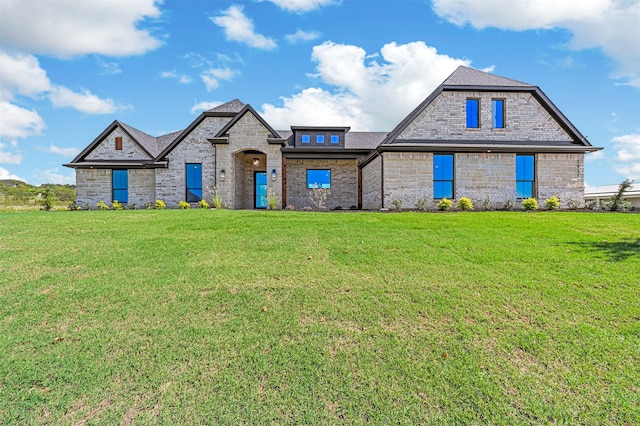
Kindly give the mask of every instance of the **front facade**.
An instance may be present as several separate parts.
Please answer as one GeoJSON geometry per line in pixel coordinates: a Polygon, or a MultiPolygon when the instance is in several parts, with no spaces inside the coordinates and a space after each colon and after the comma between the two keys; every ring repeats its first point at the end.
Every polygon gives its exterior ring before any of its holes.
{"type": "Polygon", "coordinates": [[[251,106],[235,100],[203,113],[185,130],[155,138],[118,121],[114,122],[67,166],[76,169],[77,205],[90,207],[101,201],[141,206],[161,198],[170,208],[182,201],[196,203],[202,199],[210,202],[216,194],[228,209],[266,209],[270,199],[279,208],[378,209],[400,205],[411,209],[420,201],[432,207],[443,197],[454,199],[466,197],[479,204],[487,200],[495,207],[530,196],[543,200],[555,194],[564,202],[572,200],[579,205],[584,204],[584,154],[596,150],[551,102],[538,87],[460,66],[455,72],[391,132],[353,132],[347,127],[292,126],[289,130],[274,130],[251,106]],[[318,205],[317,192],[324,192],[326,200],[318,205]]]}

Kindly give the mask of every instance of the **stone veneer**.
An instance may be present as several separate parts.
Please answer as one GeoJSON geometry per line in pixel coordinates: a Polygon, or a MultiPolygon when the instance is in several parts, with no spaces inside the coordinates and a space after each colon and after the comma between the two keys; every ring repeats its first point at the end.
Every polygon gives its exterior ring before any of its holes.
{"type": "Polygon", "coordinates": [[[459,92],[443,91],[398,137],[398,139],[453,140],[517,141],[571,141],[570,137],[538,101],[529,93],[491,92],[459,92]],[[475,98],[480,99],[480,127],[476,129],[466,129],[466,98],[475,98]],[[492,129],[492,99],[505,99],[505,129],[492,129]]]}
{"type": "Polygon", "coordinates": [[[378,156],[365,166],[362,170],[362,208],[368,210],[382,208],[382,157],[378,156]]]}
{"type": "Polygon", "coordinates": [[[580,153],[572,154],[537,154],[536,160],[537,198],[542,207],[544,200],[554,195],[558,196],[562,203],[561,207],[566,209],[568,201],[572,200],[576,202],[579,207],[584,206],[584,154],[580,153]]]}
{"type": "Polygon", "coordinates": [[[333,160],[321,159],[287,159],[286,177],[287,187],[287,205],[292,205],[298,210],[302,209],[307,206],[315,208],[310,196],[310,189],[306,188],[307,176],[307,169],[331,169],[331,194],[326,201],[326,208],[331,209],[338,207],[349,209],[358,205],[358,173],[357,160],[337,159],[333,160]]]}
{"type": "Polygon", "coordinates": [[[140,146],[134,141],[119,127],[117,127],[97,146],[87,155],[86,160],[88,161],[99,160],[152,160],[152,158],[144,152],[140,146]],[[122,150],[115,150],[115,137],[122,137],[122,150]]]}
{"type": "Polygon", "coordinates": [[[515,200],[516,196],[515,181],[515,154],[511,153],[459,153],[454,155],[454,194],[456,199],[463,197],[470,198],[478,209],[487,197],[492,204],[494,208],[502,207],[507,200],[515,200]]]}
{"type": "MultiPolygon", "coordinates": [[[[76,192],[77,190],[76,204],[84,208],[94,209],[99,201],[103,201],[109,205],[113,204],[112,193],[112,169],[76,169],[77,183],[76,192]]],[[[145,203],[154,201],[155,187],[155,173],[154,169],[128,169],[128,206],[136,205],[140,209],[145,203]]]]}
{"type": "Polygon", "coordinates": [[[428,152],[383,152],[384,208],[393,208],[393,201],[401,200],[403,209],[413,209],[420,198],[427,198],[430,202],[433,198],[433,154],[428,152]]]}

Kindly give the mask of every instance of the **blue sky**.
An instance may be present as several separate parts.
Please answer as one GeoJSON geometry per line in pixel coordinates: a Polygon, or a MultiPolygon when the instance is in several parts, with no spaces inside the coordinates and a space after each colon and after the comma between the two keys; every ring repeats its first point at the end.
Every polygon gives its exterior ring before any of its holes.
{"type": "Polygon", "coordinates": [[[460,64],[539,86],[593,145],[606,149],[586,156],[585,177],[588,186],[618,183],[628,177],[640,181],[640,1],[621,0],[261,0],[239,1],[213,0],[87,0],[1,0],[0,5],[0,179],[17,178],[32,183],[75,183],[74,170],[62,167],[116,119],[155,136],[185,128],[204,110],[236,98],[253,106],[276,130],[295,125],[348,125],[354,130],[389,131],[460,64]]]}

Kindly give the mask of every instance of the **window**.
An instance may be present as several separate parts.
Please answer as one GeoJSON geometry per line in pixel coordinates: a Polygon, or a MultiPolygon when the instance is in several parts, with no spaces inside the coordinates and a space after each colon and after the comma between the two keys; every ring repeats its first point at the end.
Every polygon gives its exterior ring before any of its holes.
{"type": "Polygon", "coordinates": [[[189,164],[186,164],[186,202],[199,202],[202,198],[202,165],[199,163],[193,163],[189,164]]]}
{"type": "Polygon", "coordinates": [[[301,142],[304,143],[310,143],[310,135],[306,134],[302,134],[304,135],[301,135],[301,142]]]}
{"type": "Polygon", "coordinates": [[[466,128],[479,128],[480,107],[479,103],[480,99],[466,99],[466,128]]]}
{"type": "Polygon", "coordinates": [[[323,135],[316,135],[316,143],[320,144],[324,144],[325,140],[325,136],[323,135]]]}
{"type": "Polygon", "coordinates": [[[500,129],[504,128],[504,99],[492,99],[492,127],[495,129],[500,129]]]}
{"type": "Polygon", "coordinates": [[[331,170],[325,169],[307,169],[307,188],[331,188],[331,170]]]}
{"type": "Polygon", "coordinates": [[[534,155],[516,155],[516,194],[518,199],[533,197],[533,187],[535,175],[534,164],[534,155]]]}
{"type": "Polygon", "coordinates": [[[447,198],[453,198],[453,182],[454,178],[453,163],[453,155],[449,154],[443,155],[437,154],[433,156],[434,195],[434,199],[447,198]]]}
{"type": "Polygon", "coordinates": [[[128,203],[128,170],[112,170],[112,200],[117,201],[121,203],[128,203]]]}
{"type": "Polygon", "coordinates": [[[115,150],[122,150],[122,137],[119,136],[115,138],[115,150]]]}
{"type": "Polygon", "coordinates": [[[331,144],[339,144],[340,142],[340,140],[339,135],[331,135],[331,144]]]}

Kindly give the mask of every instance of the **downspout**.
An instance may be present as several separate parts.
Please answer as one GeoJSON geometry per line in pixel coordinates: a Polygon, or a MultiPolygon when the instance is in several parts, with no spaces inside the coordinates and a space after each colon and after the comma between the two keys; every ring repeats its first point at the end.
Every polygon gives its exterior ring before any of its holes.
{"type": "Polygon", "coordinates": [[[384,158],[382,153],[380,153],[381,163],[381,208],[383,209],[385,208],[384,199],[384,158]]]}

